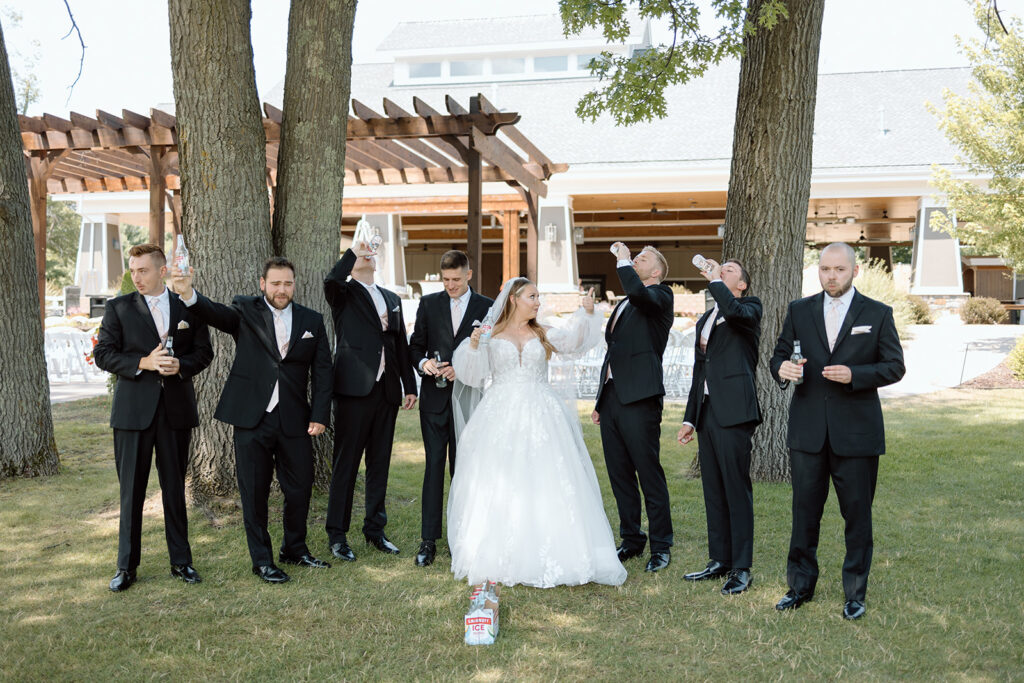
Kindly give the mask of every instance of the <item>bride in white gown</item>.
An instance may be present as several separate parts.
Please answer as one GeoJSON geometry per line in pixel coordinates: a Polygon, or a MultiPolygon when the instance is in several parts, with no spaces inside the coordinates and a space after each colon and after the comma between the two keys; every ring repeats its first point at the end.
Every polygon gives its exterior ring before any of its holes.
{"type": "Polygon", "coordinates": [[[583,440],[578,416],[548,383],[548,361],[552,353],[579,354],[600,339],[601,316],[594,314],[590,296],[564,329],[544,328],[535,320],[540,305],[537,287],[523,277],[506,282],[486,321],[495,320],[491,339],[481,342],[481,327],[458,347],[452,359],[458,383],[486,390],[458,438],[458,464],[450,489],[448,504],[448,534],[454,576],[474,584],[489,580],[509,585],[522,584],[543,588],[592,582],[621,585],[627,574],[618,557],[592,462],[583,440]]]}

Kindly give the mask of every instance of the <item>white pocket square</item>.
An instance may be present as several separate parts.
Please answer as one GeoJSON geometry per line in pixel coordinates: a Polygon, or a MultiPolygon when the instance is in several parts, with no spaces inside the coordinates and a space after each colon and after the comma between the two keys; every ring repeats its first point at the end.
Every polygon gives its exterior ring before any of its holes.
{"type": "Polygon", "coordinates": [[[725,322],[725,318],[723,317],[724,318],[719,318],[715,323],[716,326],[724,323],[725,322]]]}
{"type": "Polygon", "coordinates": [[[310,332],[305,330],[301,338],[302,339],[307,339],[312,338],[315,336],[310,332]]]}
{"type": "Polygon", "coordinates": [[[854,326],[851,330],[851,335],[871,333],[871,325],[865,325],[863,326],[854,326]]]}
{"type": "Polygon", "coordinates": [[[190,326],[188,322],[184,320],[180,320],[178,324],[176,329],[181,330],[188,329],[190,326]]]}
{"type": "Polygon", "coordinates": [[[399,312],[400,310],[400,305],[398,305],[392,309],[391,308],[392,312],[399,312]]]}

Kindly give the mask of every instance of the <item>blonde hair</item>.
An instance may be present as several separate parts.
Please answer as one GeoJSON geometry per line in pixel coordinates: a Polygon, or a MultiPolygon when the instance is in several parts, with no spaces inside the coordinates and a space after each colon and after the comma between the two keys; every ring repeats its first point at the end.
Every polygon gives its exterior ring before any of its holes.
{"type": "Polygon", "coordinates": [[[668,275],[668,266],[667,261],[663,254],[653,246],[648,245],[643,248],[642,251],[646,251],[652,254],[657,261],[659,270],[661,271],[659,277],[659,282],[665,280],[668,275]]]}
{"type": "MultiPolygon", "coordinates": [[[[515,307],[512,300],[517,299],[525,287],[535,284],[528,279],[520,277],[514,280],[511,284],[508,297],[505,302],[494,327],[492,334],[499,334],[510,323],[515,307]]],[[[545,349],[546,358],[550,360],[552,354],[556,352],[555,348],[548,340],[544,329],[534,317],[526,323],[536,335],[545,349]]]]}

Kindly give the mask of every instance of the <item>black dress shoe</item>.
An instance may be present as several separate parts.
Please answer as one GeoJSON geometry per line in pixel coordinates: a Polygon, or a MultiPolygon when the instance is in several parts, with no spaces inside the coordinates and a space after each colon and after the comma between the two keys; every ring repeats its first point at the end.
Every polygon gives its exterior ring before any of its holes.
{"type": "Polygon", "coordinates": [[[364,534],[367,544],[373,545],[377,549],[382,552],[396,555],[400,553],[398,547],[388,540],[384,534],[380,534],[379,536],[372,536],[364,534]]]}
{"type": "Polygon", "coordinates": [[[115,575],[109,585],[109,589],[114,592],[120,592],[128,589],[136,580],[136,574],[134,570],[118,569],[115,575]]]}
{"type": "Polygon", "coordinates": [[[252,568],[253,573],[261,578],[265,582],[273,584],[278,584],[290,581],[290,577],[278,567],[272,564],[256,566],[252,568]]]}
{"type": "Polygon", "coordinates": [[[813,593],[799,593],[791,588],[782,599],[776,604],[775,608],[780,611],[795,609],[799,608],[803,603],[813,600],[813,593]]]}
{"type": "Polygon", "coordinates": [[[624,562],[634,557],[642,556],[643,548],[631,548],[624,545],[619,546],[617,549],[617,555],[620,562],[624,562]]]}
{"type": "Polygon", "coordinates": [[[688,581],[699,581],[726,576],[731,569],[717,560],[710,560],[705,569],[691,573],[685,574],[683,578],[688,581]]]}
{"type": "Polygon", "coordinates": [[[330,564],[320,560],[308,553],[295,557],[288,556],[279,552],[279,562],[313,568],[330,568],[330,564]]]}
{"type": "Polygon", "coordinates": [[[333,556],[344,561],[353,562],[357,560],[356,556],[346,541],[332,543],[330,547],[333,556]]]}
{"type": "Polygon", "coordinates": [[[866,610],[863,602],[855,600],[847,600],[844,606],[843,613],[844,620],[855,620],[860,618],[864,615],[866,610]]]}
{"type": "Polygon", "coordinates": [[[731,595],[741,593],[748,589],[752,581],[749,569],[734,569],[729,572],[729,577],[721,590],[722,595],[731,595]]]}
{"type": "Polygon", "coordinates": [[[179,579],[188,584],[197,584],[201,582],[201,578],[197,571],[190,565],[186,564],[187,565],[171,565],[171,576],[179,579]]]}
{"type": "Polygon", "coordinates": [[[434,561],[436,553],[436,545],[435,541],[430,541],[424,540],[421,543],[415,559],[415,565],[419,567],[425,567],[431,565],[434,561]]]}
{"type": "Polygon", "coordinates": [[[668,566],[670,562],[670,554],[667,552],[652,552],[650,559],[645,568],[645,572],[657,572],[668,566]]]}

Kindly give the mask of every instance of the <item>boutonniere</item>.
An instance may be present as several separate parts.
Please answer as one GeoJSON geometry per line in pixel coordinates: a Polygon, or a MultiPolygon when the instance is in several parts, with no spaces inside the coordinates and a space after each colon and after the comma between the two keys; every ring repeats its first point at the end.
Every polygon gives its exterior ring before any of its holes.
{"type": "Polygon", "coordinates": [[[188,322],[184,320],[180,320],[177,326],[177,329],[180,330],[188,329],[190,326],[188,322]]]}
{"type": "Polygon", "coordinates": [[[306,332],[305,330],[302,336],[301,339],[309,339],[315,337],[312,333],[307,330],[306,332]]]}

